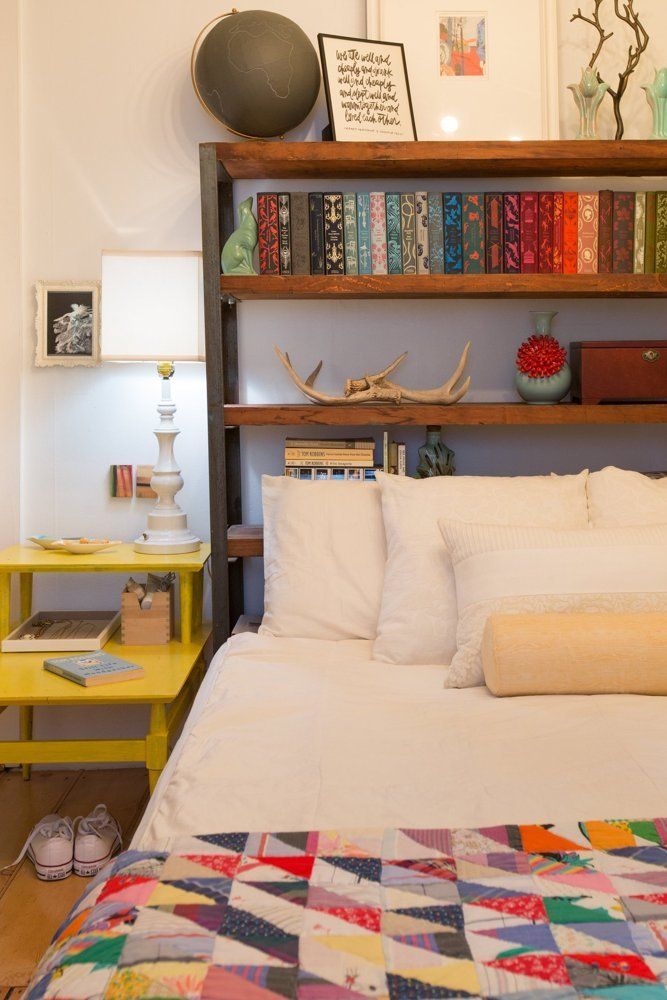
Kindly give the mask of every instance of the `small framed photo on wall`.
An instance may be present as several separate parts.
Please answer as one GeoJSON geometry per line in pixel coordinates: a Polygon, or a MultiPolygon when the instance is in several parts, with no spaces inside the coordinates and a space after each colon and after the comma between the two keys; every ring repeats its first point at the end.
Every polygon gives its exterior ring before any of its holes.
{"type": "Polygon", "coordinates": [[[329,35],[319,33],[318,37],[327,102],[333,139],[337,141],[412,141],[417,139],[403,44],[329,35]]]}
{"type": "Polygon", "coordinates": [[[36,285],[37,307],[36,327],[37,343],[35,362],[36,366],[98,366],[100,359],[100,282],[64,282],[56,283],[40,281],[36,285]]]}

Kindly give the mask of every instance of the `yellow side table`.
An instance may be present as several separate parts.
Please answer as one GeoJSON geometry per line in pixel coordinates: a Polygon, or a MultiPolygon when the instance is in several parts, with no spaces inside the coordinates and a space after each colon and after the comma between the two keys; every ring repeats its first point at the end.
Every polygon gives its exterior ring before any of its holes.
{"type": "Polygon", "coordinates": [[[9,764],[24,764],[24,777],[28,778],[31,763],[146,762],[151,793],[168,758],[170,742],[189,708],[204,672],[204,651],[210,632],[210,625],[197,627],[188,642],[173,641],[159,646],[126,646],[121,644],[119,632],[104,646],[106,652],[143,666],[145,673],[144,678],[86,688],[43,669],[45,653],[0,653],[0,711],[12,705],[18,705],[22,712],[21,739],[14,741],[0,741],[0,761],[9,764]],[[137,739],[47,740],[32,740],[32,714],[35,706],[60,705],[87,707],[91,705],[119,706],[130,704],[147,704],[151,706],[149,730],[145,737],[137,739]]]}
{"type": "Polygon", "coordinates": [[[125,573],[136,576],[150,571],[163,574],[171,571],[178,573],[180,594],[180,637],[165,645],[132,647],[121,645],[119,633],[104,647],[105,651],[143,666],[146,671],[146,678],[87,689],[43,670],[44,653],[0,653],[0,712],[10,705],[18,705],[20,710],[20,741],[0,743],[0,761],[7,764],[22,763],[25,779],[29,778],[31,763],[119,761],[146,761],[152,789],[166,760],[168,738],[174,733],[196,689],[210,628],[202,625],[203,583],[204,568],[210,555],[210,545],[204,543],[197,552],[171,555],[139,554],[128,543],[91,555],[78,555],[26,545],[17,545],[0,551],[0,640],[11,631],[11,574],[18,574],[20,583],[20,614],[22,622],[32,614],[33,574],[38,573],[125,573]],[[34,705],[72,705],[138,703],[151,704],[150,732],[143,740],[32,741],[34,705]]]}
{"type": "Polygon", "coordinates": [[[124,573],[135,575],[147,572],[166,573],[172,571],[179,575],[181,638],[184,643],[189,642],[194,629],[201,623],[202,596],[204,567],[210,556],[210,545],[204,543],[197,552],[171,555],[148,555],[135,552],[131,544],[122,544],[113,549],[90,555],[73,555],[59,550],[45,550],[36,546],[18,545],[0,551],[0,640],[10,632],[10,608],[11,574],[19,573],[20,584],[21,622],[30,616],[32,609],[32,578],[35,573],[124,573]]]}

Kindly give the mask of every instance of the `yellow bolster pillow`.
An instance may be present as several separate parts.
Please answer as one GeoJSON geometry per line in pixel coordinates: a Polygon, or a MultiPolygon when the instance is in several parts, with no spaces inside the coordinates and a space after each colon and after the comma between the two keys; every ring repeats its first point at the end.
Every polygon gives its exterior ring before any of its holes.
{"type": "Polygon", "coordinates": [[[635,693],[667,696],[667,613],[614,614],[610,613],[548,613],[544,614],[491,614],[485,625],[482,646],[482,660],[486,685],[494,695],[635,693]]]}

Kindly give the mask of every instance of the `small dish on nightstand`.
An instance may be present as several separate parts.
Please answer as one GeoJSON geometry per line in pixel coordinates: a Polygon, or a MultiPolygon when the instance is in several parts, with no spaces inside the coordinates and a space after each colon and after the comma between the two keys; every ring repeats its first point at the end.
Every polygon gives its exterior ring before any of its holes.
{"type": "Polygon", "coordinates": [[[63,539],[53,547],[61,550],[63,549],[72,554],[92,554],[109,549],[122,544],[121,540],[94,539],[86,538],[81,538],[77,539],[63,539]]]}
{"type": "Polygon", "coordinates": [[[77,539],[63,539],[59,537],[44,535],[37,536],[29,536],[28,541],[32,542],[47,550],[61,549],[63,541],[71,541],[77,539]]]}

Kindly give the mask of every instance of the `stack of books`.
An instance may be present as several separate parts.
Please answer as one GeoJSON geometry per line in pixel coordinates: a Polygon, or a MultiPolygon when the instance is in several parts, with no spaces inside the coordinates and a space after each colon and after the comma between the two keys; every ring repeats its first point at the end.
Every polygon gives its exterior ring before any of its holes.
{"type": "Polygon", "coordinates": [[[402,475],[406,475],[406,455],[405,444],[389,441],[385,431],[383,445],[383,464],[375,466],[375,442],[373,438],[311,440],[307,439],[287,438],[285,442],[285,475],[295,479],[306,480],[373,481],[377,470],[402,475]]]}
{"type": "Polygon", "coordinates": [[[557,192],[459,193],[453,192],[373,193],[258,193],[257,200],[259,231],[260,274],[364,275],[389,274],[563,273],[568,274],[620,273],[667,273],[667,192],[604,192],[557,192]]]}

